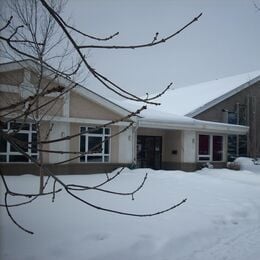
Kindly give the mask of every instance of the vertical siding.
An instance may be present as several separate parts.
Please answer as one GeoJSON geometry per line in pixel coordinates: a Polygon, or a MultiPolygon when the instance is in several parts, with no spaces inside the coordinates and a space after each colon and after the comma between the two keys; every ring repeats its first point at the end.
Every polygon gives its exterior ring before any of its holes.
{"type": "Polygon", "coordinates": [[[224,117],[223,109],[230,111],[235,111],[237,103],[245,105],[247,109],[247,124],[250,128],[249,133],[249,155],[259,157],[260,155],[260,84],[258,81],[257,83],[224,100],[216,105],[194,117],[197,119],[213,121],[218,122],[225,122],[224,117]]]}

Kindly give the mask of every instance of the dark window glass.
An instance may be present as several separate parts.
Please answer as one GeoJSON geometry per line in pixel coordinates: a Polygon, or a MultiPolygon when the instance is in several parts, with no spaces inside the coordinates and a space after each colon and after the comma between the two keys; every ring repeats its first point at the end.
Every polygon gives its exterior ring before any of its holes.
{"type": "Polygon", "coordinates": [[[86,140],[85,142],[86,138],[83,134],[81,137],[80,135],[80,152],[85,152],[86,150],[86,140]]]}
{"type": "Polygon", "coordinates": [[[36,133],[32,133],[32,137],[31,152],[33,153],[37,153],[37,134],[36,133]]]}
{"type": "Polygon", "coordinates": [[[9,157],[9,161],[12,162],[28,162],[28,160],[25,156],[21,155],[10,155],[9,157]]]}
{"type": "Polygon", "coordinates": [[[209,155],[210,151],[210,136],[208,135],[199,135],[199,155],[209,155]]]}
{"type": "Polygon", "coordinates": [[[10,129],[19,130],[28,130],[30,129],[30,125],[25,123],[10,123],[10,129]]]}
{"type": "Polygon", "coordinates": [[[105,162],[108,162],[109,160],[109,156],[105,156],[104,159],[105,162]]]}
{"type": "Polygon", "coordinates": [[[88,162],[102,162],[102,156],[88,156],[88,162]]]}
{"type": "Polygon", "coordinates": [[[80,127],[80,132],[85,132],[86,131],[86,127],[80,127]]]}
{"type": "MultiPolygon", "coordinates": [[[[16,140],[14,140],[15,143],[21,148],[22,148],[23,151],[27,152],[28,150],[28,134],[26,133],[18,133],[13,136],[16,140]]],[[[17,151],[11,144],[11,148],[10,149],[12,152],[17,151]]]]}
{"type": "Polygon", "coordinates": [[[237,113],[233,112],[228,112],[228,123],[231,124],[237,124],[237,113]]]}
{"type": "Polygon", "coordinates": [[[199,157],[199,161],[209,161],[210,159],[210,157],[199,157]]]}
{"type": "Polygon", "coordinates": [[[104,146],[104,152],[105,154],[109,154],[109,139],[107,139],[104,143],[105,148],[104,146]]]}
{"type": "Polygon", "coordinates": [[[81,156],[80,158],[80,162],[85,162],[85,156],[81,156]]]}
{"type": "Polygon", "coordinates": [[[228,161],[234,161],[237,156],[237,136],[235,135],[229,135],[228,138],[228,161]]]}
{"type": "Polygon", "coordinates": [[[36,124],[32,124],[32,130],[34,131],[38,130],[36,128],[36,124]]]}
{"type": "Polygon", "coordinates": [[[88,127],[88,130],[89,134],[103,134],[103,128],[98,128],[88,127]]]}
{"type": "Polygon", "coordinates": [[[0,137],[0,152],[6,152],[7,150],[7,141],[3,138],[0,137]]]}
{"type": "Polygon", "coordinates": [[[239,138],[239,156],[245,156],[243,157],[247,156],[247,136],[245,135],[240,135],[239,138]]]}
{"type": "Polygon", "coordinates": [[[38,156],[36,155],[32,155],[31,157],[36,160],[38,159],[38,156]]]}
{"type": "Polygon", "coordinates": [[[221,136],[213,136],[213,161],[222,161],[223,157],[223,137],[221,136]]]}
{"type": "Polygon", "coordinates": [[[6,162],[7,160],[6,155],[0,155],[0,162],[6,162]]]}
{"type": "Polygon", "coordinates": [[[244,105],[239,104],[239,124],[242,125],[246,125],[247,121],[246,123],[247,120],[246,119],[246,113],[247,115],[246,110],[246,106],[244,105]]]}
{"type": "Polygon", "coordinates": [[[95,137],[89,136],[88,141],[88,152],[91,153],[101,153],[102,151],[102,137],[95,137]]]}
{"type": "Polygon", "coordinates": [[[110,134],[110,128],[105,128],[105,134],[108,135],[110,134]]]}
{"type": "Polygon", "coordinates": [[[8,129],[8,124],[5,122],[0,122],[0,128],[3,129],[8,129]]]}

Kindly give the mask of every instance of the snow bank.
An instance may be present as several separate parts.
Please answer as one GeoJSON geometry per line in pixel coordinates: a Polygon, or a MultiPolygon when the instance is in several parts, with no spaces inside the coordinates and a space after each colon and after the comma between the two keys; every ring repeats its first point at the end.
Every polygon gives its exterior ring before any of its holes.
{"type": "Polygon", "coordinates": [[[260,160],[258,159],[259,160],[255,160],[252,158],[244,157],[240,157],[235,160],[235,163],[238,163],[240,165],[240,169],[242,170],[246,170],[251,171],[257,173],[259,173],[260,175],[260,160]]]}
{"type": "MultiPolygon", "coordinates": [[[[141,183],[147,171],[148,179],[143,189],[136,194],[134,200],[129,197],[117,197],[99,192],[91,191],[81,195],[90,202],[110,208],[139,213],[158,211],[187,198],[187,202],[183,205],[170,212],[155,217],[141,218],[122,216],[102,212],[86,206],[70,197],[65,192],[57,195],[55,202],[51,204],[51,198],[43,197],[34,203],[23,207],[10,209],[17,221],[36,233],[32,236],[24,233],[11,223],[4,209],[0,207],[0,259],[11,260],[40,260],[45,259],[52,260],[56,259],[69,260],[73,259],[82,260],[146,260],[170,259],[179,260],[216,260],[220,259],[233,260],[253,260],[260,259],[260,175],[247,171],[234,171],[226,169],[205,169],[192,173],[186,173],[179,171],[155,171],[148,169],[142,169],[130,170],[126,169],[114,181],[105,187],[117,191],[132,191],[141,183]]],[[[27,190],[34,192],[38,190],[38,177],[27,175],[17,177],[13,176],[7,177],[7,181],[11,188],[16,188],[21,192],[27,190]]],[[[75,183],[94,185],[105,180],[106,176],[100,174],[88,176],[61,176],[62,180],[67,183],[75,183]]],[[[3,185],[0,181],[1,199],[3,201],[3,185]]],[[[17,197],[9,201],[16,202],[17,197]]]]}

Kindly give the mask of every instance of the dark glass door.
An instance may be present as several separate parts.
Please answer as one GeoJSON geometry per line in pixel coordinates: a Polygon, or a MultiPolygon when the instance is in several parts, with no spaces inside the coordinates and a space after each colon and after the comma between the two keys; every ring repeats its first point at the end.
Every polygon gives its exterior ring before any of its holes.
{"type": "Polygon", "coordinates": [[[141,168],[161,169],[162,145],[162,137],[160,136],[138,136],[137,139],[137,166],[141,168]]]}

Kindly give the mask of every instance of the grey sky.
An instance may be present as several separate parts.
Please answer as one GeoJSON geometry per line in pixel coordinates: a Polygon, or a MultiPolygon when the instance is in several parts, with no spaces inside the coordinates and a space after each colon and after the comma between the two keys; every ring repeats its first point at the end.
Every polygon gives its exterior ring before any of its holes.
{"type": "MultiPolygon", "coordinates": [[[[105,36],[119,31],[120,35],[111,44],[127,44],[148,42],[152,40],[155,32],[159,32],[162,37],[172,33],[203,11],[203,17],[175,38],[160,46],[140,50],[92,50],[90,58],[91,64],[98,70],[122,86],[139,95],[143,95],[147,92],[151,93],[160,91],[171,81],[177,87],[188,85],[200,82],[255,70],[260,69],[260,12],[256,10],[252,0],[164,0],[160,1],[150,0],[69,0],[66,12],[71,15],[73,21],[76,26],[86,32],[94,35],[105,36]]],[[[86,86],[109,95],[107,91],[102,90],[95,81],[88,79],[86,86]]],[[[260,7],[260,0],[255,1],[260,7]]]]}

